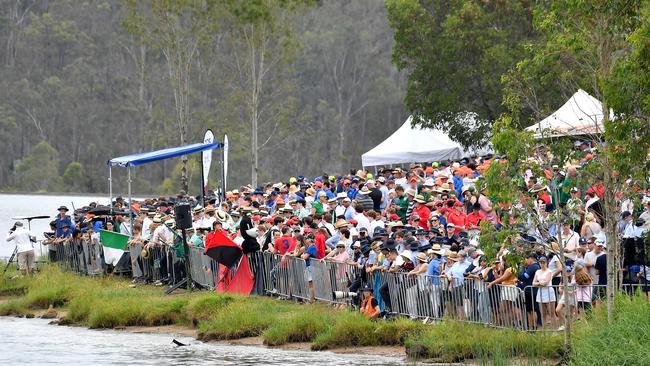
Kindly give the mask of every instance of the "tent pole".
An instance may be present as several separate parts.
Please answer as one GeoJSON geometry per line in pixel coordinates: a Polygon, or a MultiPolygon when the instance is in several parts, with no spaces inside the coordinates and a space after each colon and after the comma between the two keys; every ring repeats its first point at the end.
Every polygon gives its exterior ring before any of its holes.
{"type": "Polygon", "coordinates": [[[127,166],[128,180],[128,189],[129,211],[129,220],[130,224],[129,235],[131,239],[133,236],[133,225],[132,204],[132,199],[131,182],[132,184],[131,175],[131,166],[127,166]]]}
{"type": "Polygon", "coordinates": [[[222,191],[221,198],[221,202],[224,202],[226,198],[226,177],[224,159],[224,149],[222,146],[221,151],[221,160],[222,180],[222,185],[221,189],[222,191]]]}
{"type": "Polygon", "coordinates": [[[112,207],[112,167],[109,163],[109,175],[108,179],[109,185],[109,207],[112,207]]]}

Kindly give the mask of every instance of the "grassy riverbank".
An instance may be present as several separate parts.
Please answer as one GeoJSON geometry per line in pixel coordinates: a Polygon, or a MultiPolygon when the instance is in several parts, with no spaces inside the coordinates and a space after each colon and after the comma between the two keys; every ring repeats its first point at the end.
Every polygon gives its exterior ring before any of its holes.
{"type": "Polygon", "coordinates": [[[267,346],[280,346],[291,343],[308,342],[312,350],[332,350],[340,348],[400,346],[411,357],[432,359],[443,362],[463,361],[470,359],[504,361],[514,358],[536,360],[557,360],[561,355],[561,337],[547,334],[532,334],[448,321],[433,325],[426,325],[406,319],[376,322],[368,320],[356,313],[345,310],[338,310],[324,304],[304,305],[268,297],[240,296],[210,292],[177,293],[164,297],[162,288],[147,286],[132,287],[126,279],[83,277],[61,271],[55,266],[47,267],[34,279],[9,279],[5,276],[0,283],[0,293],[6,298],[0,304],[0,315],[23,315],[32,314],[51,305],[59,309],[65,309],[66,315],[62,322],[96,328],[110,328],[136,326],[178,325],[197,330],[199,340],[231,340],[249,337],[260,337],[267,346]]]}

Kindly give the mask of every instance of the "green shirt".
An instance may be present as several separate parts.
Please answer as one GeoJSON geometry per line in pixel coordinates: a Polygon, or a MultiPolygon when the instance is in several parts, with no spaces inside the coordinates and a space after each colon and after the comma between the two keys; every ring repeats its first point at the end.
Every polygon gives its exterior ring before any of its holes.
{"type": "Polygon", "coordinates": [[[319,201],[315,201],[312,206],[315,210],[315,213],[318,214],[322,214],[324,213],[323,204],[319,201]]]}

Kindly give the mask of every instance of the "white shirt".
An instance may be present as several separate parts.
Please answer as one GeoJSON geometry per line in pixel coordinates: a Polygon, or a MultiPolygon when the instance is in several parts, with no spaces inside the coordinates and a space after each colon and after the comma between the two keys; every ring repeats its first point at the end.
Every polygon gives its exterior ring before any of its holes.
{"type": "Polygon", "coordinates": [[[633,203],[630,199],[626,199],[626,200],[622,202],[620,211],[621,213],[627,211],[628,211],[631,213],[635,212],[634,211],[634,207],[633,203]]]}
{"type": "Polygon", "coordinates": [[[575,250],[577,250],[579,243],[579,235],[573,231],[570,231],[567,235],[562,231],[562,249],[569,249],[575,251],[570,253],[565,253],[565,257],[572,260],[576,261],[576,254],[575,250]]]}
{"type": "Polygon", "coordinates": [[[131,232],[130,223],[127,221],[125,221],[120,224],[120,233],[126,235],[131,236],[131,232]]]}
{"type": "Polygon", "coordinates": [[[597,254],[593,251],[588,251],[585,255],[584,259],[586,264],[588,264],[591,266],[587,269],[592,279],[592,284],[597,285],[598,283],[598,275],[594,266],[598,257],[604,253],[597,254]]]}
{"type": "Polygon", "coordinates": [[[369,228],[369,232],[371,236],[373,235],[376,228],[385,228],[385,224],[383,221],[379,220],[374,220],[370,223],[369,228]]]}
{"type": "Polygon", "coordinates": [[[155,229],[152,238],[151,242],[155,245],[164,245],[163,242],[169,245],[173,245],[173,239],[174,235],[172,231],[165,225],[161,225],[155,229]]]}
{"type": "Polygon", "coordinates": [[[369,235],[372,235],[372,231],[370,231],[370,222],[368,218],[362,213],[358,213],[358,214],[354,216],[354,220],[356,220],[358,224],[357,225],[357,229],[364,228],[368,230],[369,235]]]}
{"type": "Polygon", "coordinates": [[[144,220],[143,218],[142,229],[142,237],[145,238],[149,237],[151,235],[150,228],[150,227],[153,222],[148,216],[145,216],[144,220]]]}
{"type": "Polygon", "coordinates": [[[585,206],[585,210],[586,210],[593,204],[599,200],[598,196],[594,196],[594,198],[592,198],[586,201],[585,206]]]}
{"type": "Polygon", "coordinates": [[[206,227],[210,227],[211,229],[211,222],[208,217],[203,216],[193,222],[193,227],[194,229],[206,227]]]}
{"type": "Polygon", "coordinates": [[[17,253],[27,252],[33,249],[31,238],[35,238],[35,234],[28,230],[23,227],[17,227],[13,233],[9,233],[6,238],[6,242],[14,241],[17,249],[17,253]]]}

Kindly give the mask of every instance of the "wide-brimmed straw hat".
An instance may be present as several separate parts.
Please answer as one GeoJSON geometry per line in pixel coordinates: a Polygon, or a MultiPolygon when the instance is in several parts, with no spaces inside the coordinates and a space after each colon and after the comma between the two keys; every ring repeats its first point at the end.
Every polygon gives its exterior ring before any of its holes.
{"type": "Polygon", "coordinates": [[[426,263],[428,263],[428,258],[427,258],[425,253],[423,252],[421,252],[417,254],[416,257],[417,260],[426,263]]]}
{"type": "Polygon", "coordinates": [[[546,187],[541,185],[542,184],[537,183],[533,185],[533,186],[529,191],[529,193],[536,193],[542,191],[543,191],[547,188],[546,187]]]}
{"type": "Polygon", "coordinates": [[[334,226],[338,229],[348,227],[348,222],[343,219],[339,219],[335,224],[334,226]]]}

